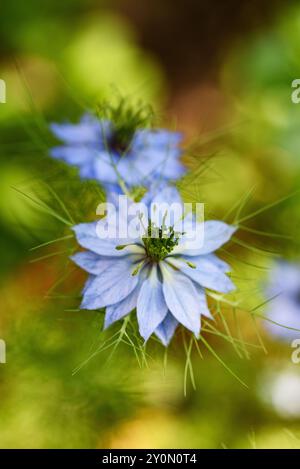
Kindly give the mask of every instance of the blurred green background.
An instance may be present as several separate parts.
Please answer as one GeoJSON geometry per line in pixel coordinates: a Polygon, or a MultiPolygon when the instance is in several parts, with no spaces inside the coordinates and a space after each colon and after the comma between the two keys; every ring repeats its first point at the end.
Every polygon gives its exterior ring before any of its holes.
{"type": "MultiPolygon", "coordinates": [[[[0,30],[0,78],[5,80],[7,89],[6,104],[0,104],[0,279],[1,299],[0,336],[7,345],[7,364],[0,364],[0,447],[19,448],[249,448],[300,447],[300,366],[292,363],[290,345],[277,342],[264,331],[264,322],[248,311],[264,303],[263,284],[275,255],[299,261],[300,225],[299,195],[288,197],[300,187],[300,106],[291,102],[291,81],[299,77],[300,9],[296,2],[272,1],[213,1],[106,0],[26,1],[10,0],[1,5],[0,30]],[[196,389],[192,385],[185,346],[190,337],[179,331],[166,355],[162,346],[153,341],[147,348],[147,362],[133,331],[133,343],[121,343],[112,355],[112,346],[99,352],[99,348],[118,328],[101,334],[102,314],[77,310],[84,276],[68,262],[68,256],[76,246],[67,227],[54,214],[64,214],[63,203],[76,222],[92,219],[96,206],[103,195],[95,183],[80,183],[75,170],[50,159],[46,154],[52,142],[48,122],[79,118],[84,109],[92,109],[100,99],[113,97],[117,92],[151,103],[157,112],[159,124],[185,130],[185,161],[192,172],[180,185],[185,200],[205,202],[206,218],[217,217],[232,222],[239,202],[244,200],[241,218],[270,205],[269,209],[247,219],[237,241],[221,255],[234,266],[233,278],[240,291],[232,298],[242,305],[235,311],[225,306],[215,325],[215,334],[208,327],[203,334],[213,353],[200,343],[201,358],[194,346],[190,354],[196,389]],[[293,388],[294,398],[288,403],[284,386],[293,388]],[[248,386],[243,385],[228,372],[226,365],[248,386]]],[[[263,306],[254,311],[263,316],[263,306]]]]}

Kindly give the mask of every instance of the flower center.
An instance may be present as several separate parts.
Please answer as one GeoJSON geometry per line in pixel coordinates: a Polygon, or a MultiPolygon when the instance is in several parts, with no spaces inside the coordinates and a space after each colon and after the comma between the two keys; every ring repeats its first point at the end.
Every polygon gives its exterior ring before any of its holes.
{"type": "Polygon", "coordinates": [[[125,153],[129,147],[133,134],[125,129],[117,129],[113,131],[111,136],[108,142],[108,145],[111,150],[121,155],[125,153]]]}
{"type": "Polygon", "coordinates": [[[147,230],[147,236],[142,238],[148,258],[154,262],[158,262],[164,259],[167,255],[171,253],[178,244],[181,233],[175,232],[173,227],[167,227],[164,225],[158,227],[150,221],[147,230]]]}

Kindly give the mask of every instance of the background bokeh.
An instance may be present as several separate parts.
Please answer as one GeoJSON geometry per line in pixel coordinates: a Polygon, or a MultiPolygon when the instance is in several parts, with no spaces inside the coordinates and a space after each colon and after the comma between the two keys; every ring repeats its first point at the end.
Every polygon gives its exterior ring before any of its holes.
{"type": "Polygon", "coordinates": [[[0,105],[0,281],[1,299],[0,336],[7,344],[7,364],[0,364],[0,447],[19,448],[222,448],[300,448],[300,365],[292,364],[290,343],[281,343],[264,330],[264,282],[275,257],[299,261],[300,234],[299,184],[300,178],[300,106],[291,102],[291,81],[299,77],[300,8],[297,2],[269,1],[143,0],[104,0],[26,1],[10,0],[1,5],[0,28],[0,78],[6,80],[7,102],[0,105]],[[203,335],[211,350],[200,343],[200,356],[195,346],[189,353],[189,336],[179,331],[167,353],[153,340],[144,353],[133,329],[128,341],[107,349],[103,345],[118,328],[102,334],[102,313],[79,311],[78,304],[84,275],[67,261],[76,246],[63,219],[70,215],[75,222],[91,220],[103,193],[95,183],[80,183],[75,170],[50,159],[47,154],[53,140],[47,127],[52,120],[76,119],[86,109],[92,109],[100,99],[115,97],[118,93],[151,103],[156,111],[158,124],[183,129],[186,135],[184,160],[192,172],[180,185],[184,200],[205,202],[206,218],[216,217],[230,221],[245,218],[237,240],[221,254],[234,266],[233,278],[240,290],[232,299],[242,305],[235,310],[225,305],[215,325],[215,333],[208,327],[203,335]],[[230,374],[228,367],[245,383],[247,388],[230,374]]]}

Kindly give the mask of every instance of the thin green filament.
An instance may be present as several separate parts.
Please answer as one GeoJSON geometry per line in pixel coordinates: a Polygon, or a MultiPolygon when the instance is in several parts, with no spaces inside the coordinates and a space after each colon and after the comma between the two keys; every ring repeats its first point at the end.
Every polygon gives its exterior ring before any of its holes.
{"type": "Polygon", "coordinates": [[[153,111],[151,107],[141,103],[133,104],[126,98],[120,97],[116,103],[105,102],[98,106],[98,114],[101,119],[107,119],[111,121],[113,125],[112,133],[110,139],[107,143],[111,149],[121,154],[125,153],[129,149],[131,141],[136,130],[140,128],[146,128],[151,124],[153,117],[153,111]]]}

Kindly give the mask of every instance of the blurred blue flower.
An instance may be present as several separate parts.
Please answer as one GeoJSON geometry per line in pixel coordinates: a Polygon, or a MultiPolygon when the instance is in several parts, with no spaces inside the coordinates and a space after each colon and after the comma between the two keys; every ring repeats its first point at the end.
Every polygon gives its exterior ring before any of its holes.
{"type": "Polygon", "coordinates": [[[130,133],[130,141],[124,141],[124,135],[117,132],[112,121],[105,119],[99,119],[89,114],[85,114],[78,124],[64,123],[59,124],[53,123],[50,127],[55,136],[62,141],[63,145],[52,148],[50,152],[51,156],[78,167],[81,178],[98,180],[110,189],[115,188],[121,178],[128,186],[143,186],[148,187],[152,180],[159,175],[164,180],[177,179],[186,171],[180,161],[181,152],[179,144],[183,136],[179,133],[160,129],[156,130],[138,129],[130,133]]]}
{"type": "Polygon", "coordinates": [[[270,300],[267,306],[266,311],[267,315],[271,322],[267,321],[266,326],[269,331],[276,336],[288,340],[292,340],[297,337],[300,333],[294,330],[289,328],[300,329],[300,264],[289,262],[281,260],[277,262],[271,270],[266,291],[267,296],[270,300]]]}
{"type": "MultiPolygon", "coordinates": [[[[106,307],[105,328],[124,317],[136,308],[140,334],[146,341],[154,333],[166,347],[169,343],[179,322],[198,337],[201,326],[201,315],[212,318],[207,303],[205,289],[226,293],[234,290],[234,285],[226,274],[230,269],[229,265],[217,257],[214,252],[230,239],[236,228],[220,221],[208,221],[201,224],[204,229],[204,241],[195,247],[188,231],[198,224],[193,215],[189,214],[185,225],[185,233],[180,232],[176,221],[172,227],[161,226],[156,228],[149,219],[144,233],[149,233],[149,229],[155,230],[157,237],[143,236],[128,240],[113,238],[101,239],[97,234],[97,223],[83,223],[73,227],[78,243],[88,251],[76,253],[71,260],[90,274],[83,292],[82,309],[96,309],[106,307]]],[[[159,193],[152,202],[156,204],[163,202],[182,202],[175,188],[169,187],[159,193]]],[[[108,223],[103,219],[99,223],[108,223]]]]}

